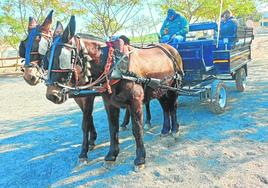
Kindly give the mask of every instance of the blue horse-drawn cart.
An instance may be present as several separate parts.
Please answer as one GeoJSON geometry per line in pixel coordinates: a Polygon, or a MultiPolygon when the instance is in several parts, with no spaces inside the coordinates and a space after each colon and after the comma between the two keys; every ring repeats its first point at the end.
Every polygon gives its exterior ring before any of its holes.
{"type": "MultiPolygon", "coordinates": [[[[223,80],[235,80],[238,91],[244,91],[246,82],[247,72],[247,64],[251,59],[251,45],[253,38],[253,28],[239,28],[237,32],[237,36],[233,42],[228,42],[228,39],[225,39],[217,41],[215,36],[217,31],[217,24],[213,22],[201,23],[190,25],[190,32],[194,33],[195,39],[191,38],[179,43],[177,49],[181,56],[183,61],[185,75],[183,79],[183,88],[174,88],[161,85],[161,80],[150,78],[138,78],[134,76],[128,76],[120,74],[114,74],[113,78],[130,80],[136,82],[150,84],[154,86],[177,91],[182,95],[193,96],[199,96],[201,100],[209,102],[210,109],[215,113],[223,113],[227,105],[227,92],[223,80]],[[195,37],[199,35],[195,32],[206,32],[209,31],[215,33],[210,37],[195,37]]],[[[84,96],[97,93],[93,90],[85,90],[80,88],[70,89],[71,96],[75,97],[80,96],[84,96]]]]}
{"type": "Polygon", "coordinates": [[[206,38],[202,37],[191,40],[188,39],[184,42],[179,43],[177,49],[182,57],[185,73],[183,84],[183,88],[180,92],[181,95],[196,96],[200,96],[200,100],[207,100],[211,109],[214,113],[223,113],[227,104],[227,94],[226,87],[223,82],[223,80],[235,80],[236,84],[237,90],[243,92],[245,88],[247,73],[247,64],[251,59],[251,45],[253,38],[253,28],[239,28],[237,32],[237,38],[232,42],[228,42],[228,39],[220,40],[217,46],[217,40],[215,40],[215,34],[217,30],[217,24],[212,22],[207,22],[190,25],[190,32],[204,32],[210,31],[214,33],[211,38],[206,38]]]}

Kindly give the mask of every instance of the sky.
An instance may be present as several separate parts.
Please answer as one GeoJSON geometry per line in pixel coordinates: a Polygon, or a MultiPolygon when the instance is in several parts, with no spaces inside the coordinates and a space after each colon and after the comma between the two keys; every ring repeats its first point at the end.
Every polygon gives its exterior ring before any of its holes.
{"type": "MultiPolygon", "coordinates": [[[[147,0],[147,2],[145,0],[144,5],[142,8],[139,12],[138,15],[144,15],[148,17],[153,21],[155,22],[155,26],[152,30],[153,34],[157,29],[158,33],[162,24],[159,20],[164,20],[166,16],[161,14],[161,10],[157,9],[156,8],[152,6],[148,7],[147,3],[148,2],[150,6],[153,2],[157,1],[155,0],[147,0]],[[149,10],[151,10],[153,17],[151,15],[149,10]]],[[[76,16],[77,23],[82,23],[84,22],[85,18],[84,16],[76,16]]],[[[83,27],[84,24],[77,24],[77,32],[80,32],[84,30],[83,27]]],[[[259,10],[264,9],[265,5],[267,10],[268,8],[267,4],[259,4],[258,9],[259,10]]],[[[122,30],[117,33],[119,34],[123,34],[130,35],[130,32],[126,30],[122,30]]],[[[64,27],[67,25],[68,21],[68,19],[64,24],[63,22],[64,27]]],[[[0,0],[0,5],[3,3],[3,2],[4,1],[0,0]]],[[[2,10],[0,8],[0,15],[2,14],[2,10]]],[[[52,24],[54,25],[57,23],[55,22],[52,24]]],[[[90,19],[88,18],[86,18],[86,19],[90,19]]],[[[29,16],[31,16],[30,14],[29,16]]]]}
{"type": "MultiPolygon", "coordinates": [[[[157,22],[157,20],[162,20],[166,17],[163,15],[161,15],[161,10],[157,10],[155,7],[151,6],[150,5],[156,0],[147,0],[147,1],[149,4],[149,7],[148,5],[145,1],[144,4],[140,10],[139,11],[137,15],[138,16],[144,15],[144,16],[148,17],[154,21],[158,32],[159,32],[161,27],[162,23],[157,22]],[[153,18],[150,13],[149,9],[150,7],[151,12],[153,16],[153,18]]],[[[121,29],[117,34],[119,35],[124,34],[129,36],[131,35],[130,31],[128,31],[124,29],[121,29]]],[[[77,16],[76,18],[78,23],[83,23],[85,18],[84,16],[77,16]]],[[[83,24],[79,24],[78,26],[77,24],[77,31],[81,32],[82,31],[83,33],[83,24]]],[[[153,32],[155,32],[155,28],[153,28],[153,32]]],[[[130,21],[127,23],[131,23],[131,19],[130,21]]],[[[67,24],[66,22],[65,26],[67,24]]]]}

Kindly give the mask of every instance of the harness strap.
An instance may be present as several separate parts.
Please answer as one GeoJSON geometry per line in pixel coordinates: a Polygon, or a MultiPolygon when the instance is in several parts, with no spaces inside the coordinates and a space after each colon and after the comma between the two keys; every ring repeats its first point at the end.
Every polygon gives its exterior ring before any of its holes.
{"type": "Polygon", "coordinates": [[[51,70],[51,72],[61,73],[65,73],[72,72],[74,71],[68,70],[61,70],[57,69],[59,70],[51,70]]]}
{"type": "Polygon", "coordinates": [[[31,50],[30,55],[40,55],[38,51],[32,51],[31,50]]]}
{"type": "MultiPolygon", "coordinates": [[[[113,85],[114,85],[120,81],[121,80],[112,80],[110,81],[109,82],[109,86],[107,85],[107,81],[102,87],[98,87],[96,88],[97,92],[102,93],[104,93],[107,89],[109,93],[108,87],[112,88],[110,87],[113,85]]],[[[110,92],[109,94],[111,94],[110,92]]]]}
{"type": "Polygon", "coordinates": [[[177,67],[177,63],[176,65],[177,61],[176,58],[165,48],[162,46],[158,44],[157,44],[153,45],[153,46],[158,48],[162,50],[172,61],[174,70],[175,72],[179,71],[179,72],[181,75],[182,77],[184,74],[185,73],[181,70],[177,70],[179,69],[177,67]]]}

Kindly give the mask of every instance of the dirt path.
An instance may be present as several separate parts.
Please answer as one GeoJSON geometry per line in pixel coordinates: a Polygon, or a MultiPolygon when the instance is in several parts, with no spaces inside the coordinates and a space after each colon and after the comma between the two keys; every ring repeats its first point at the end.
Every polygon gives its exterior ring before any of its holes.
{"type": "Polygon", "coordinates": [[[177,112],[181,124],[180,131],[180,137],[176,142],[171,138],[160,138],[158,134],[161,128],[162,113],[156,101],[152,103],[152,113],[154,128],[145,133],[145,138],[147,157],[146,168],[140,172],[133,171],[133,161],[135,157],[135,143],[130,129],[126,131],[120,131],[120,145],[121,151],[115,164],[111,166],[104,163],[103,158],[108,151],[109,141],[109,133],[104,109],[101,100],[97,99],[94,110],[94,118],[98,133],[97,148],[89,153],[89,165],[79,165],[77,158],[80,151],[82,136],[80,128],[81,120],[81,113],[74,101],[70,99],[67,103],[60,105],[55,105],[45,99],[45,87],[42,85],[34,87],[28,86],[21,77],[9,78],[0,78],[0,167],[0,187],[56,187],[63,186],[72,187],[76,186],[105,187],[268,187],[268,66],[268,37],[257,37],[254,41],[253,61],[249,65],[248,87],[245,93],[237,93],[233,83],[228,83],[229,102],[227,111],[220,115],[215,115],[210,112],[206,104],[200,104],[199,99],[180,97],[180,106],[177,112]]]}

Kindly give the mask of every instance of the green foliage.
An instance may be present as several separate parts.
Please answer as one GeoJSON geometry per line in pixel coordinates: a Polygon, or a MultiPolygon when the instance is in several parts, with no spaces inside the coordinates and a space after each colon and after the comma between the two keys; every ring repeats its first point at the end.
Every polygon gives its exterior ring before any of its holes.
{"type": "Polygon", "coordinates": [[[110,1],[104,0],[81,0],[81,6],[83,6],[88,12],[87,19],[85,19],[88,31],[88,32],[96,34],[101,37],[114,35],[117,31],[121,30],[127,22],[137,14],[138,10],[137,8],[139,4],[139,0],[108,0],[110,1]]]}
{"type": "MultiPolygon", "coordinates": [[[[194,22],[201,19],[206,20],[215,20],[219,17],[220,9],[220,0],[166,0],[161,3],[160,4],[164,13],[166,13],[167,9],[171,7],[172,8],[173,8],[177,11],[182,13],[189,21],[194,22]]],[[[256,11],[256,5],[254,0],[224,0],[223,3],[223,11],[227,9],[231,10],[236,17],[243,17],[251,14],[256,11]]]]}
{"type": "Polygon", "coordinates": [[[154,34],[149,34],[142,36],[142,39],[140,36],[136,37],[130,37],[130,40],[132,44],[139,43],[137,44],[142,44],[140,43],[144,44],[157,43],[158,41],[157,33],[152,33],[154,34]]]}
{"type": "Polygon", "coordinates": [[[23,0],[25,1],[17,0],[6,0],[0,4],[1,11],[0,16],[0,38],[12,47],[17,48],[19,41],[26,37],[27,33],[28,17],[31,16],[35,18],[39,24],[41,24],[49,12],[50,10],[54,9],[53,20],[59,20],[63,21],[67,19],[72,14],[81,14],[85,13],[84,10],[77,7],[76,6],[75,2],[71,1],[55,0],[23,0]]]}

